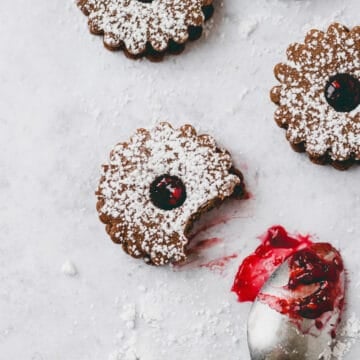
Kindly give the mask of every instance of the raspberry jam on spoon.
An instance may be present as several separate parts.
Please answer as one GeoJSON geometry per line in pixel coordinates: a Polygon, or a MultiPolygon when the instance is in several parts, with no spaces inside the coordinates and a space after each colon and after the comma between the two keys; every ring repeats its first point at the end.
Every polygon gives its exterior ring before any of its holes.
{"type": "Polygon", "coordinates": [[[264,285],[274,271],[290,256],[298,251],[309,247],[312,243],[309,236],[290,236],[284,228],[280,226],[272,226],[261,238],[262,243],[255,251],[244,260],[240,266],[233,285],[232,291],[236,293],[240,302],[249,301],[254,301],[263,285],[264,285]]]}
{"type": "Polygon", "coordinates": [[[335,341],[336,331],[340,321],[344,302],[345,286],[345,275],[343,263],[340,253],[328,243],[314,243],[307,237],[297,237],[289,236],[283,227],[272,227],[263,238],[263,243],[256,249],[255,253],[245,259],[240,268],[234,283],[233,289],[237,294],[240,301],[254,301],[248,320],[248,342],[252,360],[263,360],[267,359],[278,360],[312,360],[320,359],[322,355],[335,341]]]}

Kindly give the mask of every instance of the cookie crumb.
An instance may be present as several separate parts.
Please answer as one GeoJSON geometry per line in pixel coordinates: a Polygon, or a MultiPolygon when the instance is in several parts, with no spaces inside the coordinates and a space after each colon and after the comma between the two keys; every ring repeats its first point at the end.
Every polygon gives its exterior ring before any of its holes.
{"type": "Polygon", "coordinates": [[[72,277],[76,276],[78,273],[78,271],[75,265],[71,261],[67,260],[62,266],[61,270],[63,274],[67,276],[72,277]]]}

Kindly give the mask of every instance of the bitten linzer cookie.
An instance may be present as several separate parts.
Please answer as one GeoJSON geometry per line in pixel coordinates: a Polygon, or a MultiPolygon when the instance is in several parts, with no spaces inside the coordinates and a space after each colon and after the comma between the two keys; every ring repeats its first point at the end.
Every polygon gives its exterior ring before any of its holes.
{"type": "Polygon", "coordinates": [[[110,162],[103,166],[103,172],[97,192],[97,208],[101,222],[106,223],[106,230],[114,242],[121,244],[125,252],[136,258],[143,258],[148,264],[159,265],[181,262],[186,259],[186,246],[189,241],[187,237],[194,221],[198,219],[202,214],[219,205],[227,198],[232,197],[242,198],[245,194],[242,174],[233,167],[231,156],[227,151],[217,146],[214,139],[207,135],[197,135],[193,127],[188,124],[176,130],[169,123],[161,123],[151,130],[139,129],[128,142],[117,144],[110,154],[110,162]]]}
{"type": "Polygon", "coordinates": [[[296,151],[306,151],[313,162],[321,164],[332,164],[335,168],[343,170],[360,161],[360,31],[360,27],[355,27],[351,31],[339,24],[335,23],[331,25],[325,33],[318,30],[312,30],[307,34],[304,44],[291,44],[287,51],[288,62],[276,65],[274,72],[281,85],[274,87],[271,92],[271,100],[279,106],[275,113],[275,119],[279,126],[285,129],[287,138],[296,151]]]}
{"type": "Polygon", "coordinates": [[[201,36],[204,23],[213,13],[212,0],[78,0],[78,6],[88,17],[89,28],[93,34],[104,35],[104,46],[111,50],[122,49],[128,57],[135,58],[145,56],[154,61],[160,61],[166,52],[176,54],[183,52],[186,40],[196,40],[201,36]]]}

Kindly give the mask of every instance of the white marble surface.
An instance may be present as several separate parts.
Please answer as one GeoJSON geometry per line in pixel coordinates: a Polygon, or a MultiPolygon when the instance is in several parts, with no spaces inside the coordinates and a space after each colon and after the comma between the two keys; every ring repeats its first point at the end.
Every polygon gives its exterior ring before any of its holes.
{"type": "MultiPolygon", "coordinates": [[[[104,50],[100,38],[89,35],[85,18],[71,0],[0,0],[0,219],[0,359],[23,360],[174,360],[249,359],[245,335],[245,325],[250,304],[238,304],[229,289],[240,260],[258,245],[256,237],[273,224],[281,224],[295,232],[311,233],[320,240],[330,242],[341,249],[348,271],[349,284],[346,318],[360,318],[360,210],[359,167],[343,172],[313,165],[305,157],[292,151],[272,119],[274,108],[268,98],[269,89],[276,83],[272,73],[273,66],[284,58],[288,43],[302,40],[306,31],[312,27],[326,28],[335,19],[351,27],[359,23],[360,0],[314,0],[310,1],[262,0],[226,0],[217,10],[208,36],[189,46],[181,56],[168,58],[161,64],[129,60],[121,54],[104,50]],[[244,172],[253,199],[242,202],[232,202],[207,216],[207,221],[230,216],[230,221],[200,234],[198,240],[216,236],[224,240],[223,244],[203,253],[200,263],[235,252],[239,257],[230,262],[222,273],[194,266],[179,270],[149,267],[128,257],[108,239],[95,211],[95,191],[100,168],[113,144],[128,137],[137,127],[147,126],[157,120],[168,120],[178,125],[189,121],[202,131],[211,133],[232,152],[236,163],[244,172]]],[[[355,340],[344,360],[359,360],[360,344],[355,340]]]]}

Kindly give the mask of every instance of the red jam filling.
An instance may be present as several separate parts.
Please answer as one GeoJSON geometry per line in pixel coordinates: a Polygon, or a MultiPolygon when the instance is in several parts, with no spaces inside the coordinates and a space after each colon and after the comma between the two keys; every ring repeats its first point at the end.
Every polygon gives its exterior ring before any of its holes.
{"type": "MultiPolygon", "coordinates": [[[[294,318],[318,319],[323,313],[334,310],[337,305],[341,310],[343,299],[343,288],[340,276],[344,270],[343,262],[340,253],[328,243],[312,243],[309,237],[298,236],[291,238],[283,227],[276,226],[269,229],[262,239],[262,243],[253,254],[246,258],[241,265],[237,274],[232,290],[237,293],[239,301],[253,301],[257,297],[276,311],[294,318]],[[289,277],[288,284],[284,287],[285,295],[281,297],[260,293],[262,287],[276,268],[280,265],[290,256],[289,265],[289,277]]],[[[317,327],[321,324],[319,320],[317,327]]]]}
{"type": "Polygon", "coordinates": [[[297,315],[304,318],[315,319],[319,317],[325,312],[334,310],[335,300],[343,290],[339,288],[340,275],[344,269],[341,255],[330,244],[324,243],[317,243],[308,248],[297,253],[290,259],[290,277],[288,287],[297,297],[288,301],[288,313],[291,315],[297,315]],[[316,286],[315,291],[304,297],[301,297],[302,289],[313,285],[316,286]]]}
{"type": "Polygon", "coordinates": [[[262,242],[260,246],[256,249],[254,253],[245,258],[238,271],[231,291],[236,293],[240,302],[250,301],[254,301],[263,286],[270,276],[276,269],[280,265],[290,256],[302,249],[309,247],[312,243],[308,236],[290,236],[284,228],[280,226],[273,226],[261,238],[262,242]]]}
{"type": "Polygon", "coordinates": [[[355,78],[351,75],[345,73],[343,74],[338,74],[330,78],[330,79],[325,88],[325,97],[330,106],[332,106],[336,111],[341,112],[349,112],[355,109],[360,103],[360,84],[359,80],[355,78]]]}
{"type": "Polygon", "coordinates": [[[181,206],[185,202],[186,198],[186,191],[185,186],[181,180],[181,179],[175,176],[166,175],[162,175],[154,180],[150,187],[150,197],[153,204],[159,208],[165,210],[171,210],[181,206]]]}

